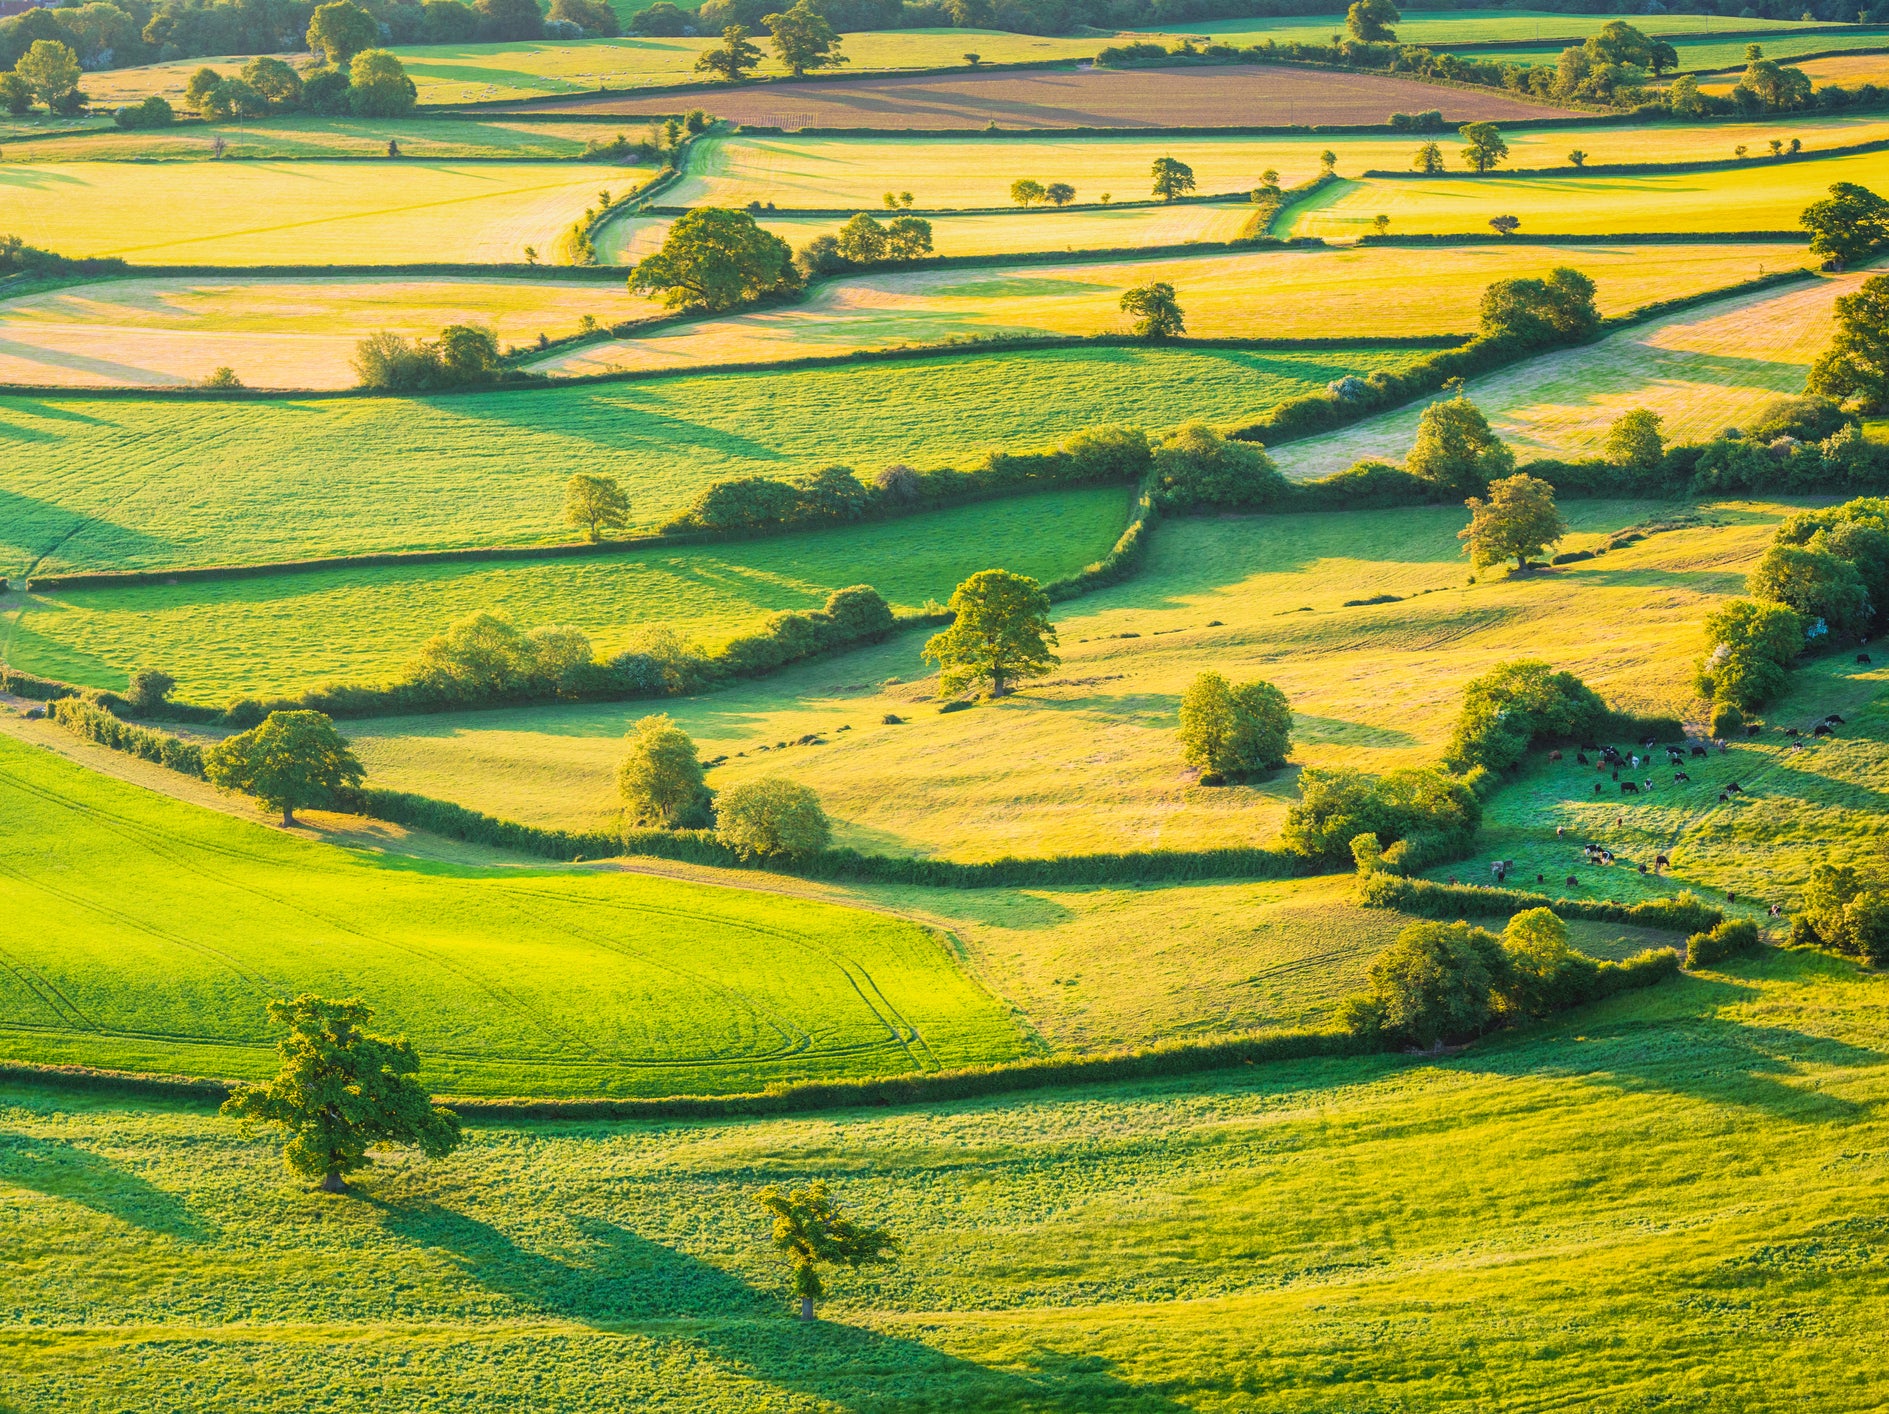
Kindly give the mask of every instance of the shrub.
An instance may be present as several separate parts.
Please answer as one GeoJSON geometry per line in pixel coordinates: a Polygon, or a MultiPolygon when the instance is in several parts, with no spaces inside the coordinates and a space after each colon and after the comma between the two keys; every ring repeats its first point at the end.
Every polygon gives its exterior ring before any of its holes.
{"type": "Polygon", "coordinates": [[[405,391],[413,391],[480,384],[494,381],[501,372],[496,334],[487,326],[457,324],[446,326],[437,340],[410,341],[390,331],[380,331],[359,342],[352,363],[360,387],[405,391]]]}
{"type": "Polygon", "coordinates": [[[1289,496],[1289,484],[1269,457],[1257,445],[1225,439],[1205,423],[1195,421],[1178,428],[1166,438],[1152,456],[1157,501],[1166,508],[1183,511],[1203,508],[1256,509],[1277,506],[1289,496]]]}
{"type": "Polygon", "coordinates": [[[1485,494],[1491,481],[1510,474],[1514,467],[1514,455],[1494,434],[1482,412],[1460,392],[1455,398],[1431,403],[1422,414],[1415,443],[1405,462],[1408,472],[1449,494],[1466,496],[1485,494]]]}
{"type": "Polygon", "coordinates": [[[1558,672],[1540,660],[1518,660],[1503,664],[1466,685],[1463,704],[1444,755],[1445,763],[1461,772],[1480,766],[1498,773],[1518,765],[1532,746],[1543,741],[1577,739],[1598,731],[1610,715],[1603,700],[1572,673],[1558,672]]]}
{"type": "Polygon", "coordinates": [[[1786,606],[1808,621],[1822,620],[1833,630],[1856,635],[1866,630],[1872,613],[1868,590],[1855,564],[1823,547],[1814,539],[1807,547],[1773,543],[1747,578],[1749,590],[1759,599],[1786,606]]]}
{"type": "Polygon", "coordinates": [[[162,708],[177,685],[176,679],[167,673],[151,669],[139,669],[130,675],[126,699],[137,712],[150,713],[162,708]]]}
{"type": "Polygon", "coordinates": [[[695,743],[664,713],[641,718],[628,735],[626,752],[617,769],[617,783],[627,825],[669,828],[696,827],[707,823],[708,794],[695,743]]]}
{"type": "Polygon", "coordinates": [[[1425,1047],[1478,1035],[1490,1028],[1496,1017],[1496,993],[1510,985],[1512,974],[1508,957],[1496,935],[1466,923],[1421,922],[1410,925],[1369,967],[1367,991],[1348,1000],[1340,1016],[1352,1032],[1425,1047]]]}
{"type": "Polygon", "coordinates": [[[855,521],[865,512],[869,499],[869,493],[850,468],[834,465],[817,472],[799,486],[798,508],[803,518],[819,521],[855,521]]]}
{"type": "Polygon", "coordinates": [[[146,129],[170,126],[175,120],[175,113],[171,104],[160,96],[153,95],[136,104],[124,105],[114,110],[114,122],[123,129],[146,129]]]}
{"type": "Polygon", "coordinates": [[[121,752],[151,761],[183,774],[201,778],[204,774],[202,748],[172,735],[123,722],[104,708],[76,697],[68,697],[50,702],[48,713],[52,721],[69,732],[121,752]]]}
{"type": "Polygon", "coordinates": [[[1767,405],[1745,434],[1754,441],[1768,442],[1786,436],[1802,441],[1821,441],[1855,421],[1827,397],[1812,395],[1780,398],[1767,405]]]}
{"type": "Polygon", "coordinates": [[[1083,429],[1071,435],[1064,443],[1061,450],[1070,461],[1077,478],[1085,480],[1130,482],[1142,480],[1153,460],[1153,451],[1146,433],[1138,428],[1116,424],[1104,424],[1083,429]]]}
{"type": "Polygon", "coordinates": [[[1714,738],[1727,738],[1741,733],[1745,726],[1745,716],[1738,706],[1728,701],[1713,701],[1708,730],[1714,738]]]}
{"type": "Polygon", "coordinates": [[[1284,764],[1290,749],[1291,709],[1283,693],[1272,684],[1259,681],[1232,687],[1218,672],[1204,672],[1197,676],[1184,695],[1180,707],[1180,729],[1185,763],[1224,777],[1275,770],[1284,764]]]}
{"type": "Polygon", "coordinates": [[[576,695],[585,685],[591,658],[589,640],[575,628],[545,627],[524,634],[506,616],[481,610],[455,621],[446,632],[426,640],[411,666],[408,680],[438,700],[476,702],[545,694],[576,695]]]}
{"type": "Polygon", "coordinates": [[[1689,969],[1711,965],[1733,955],[1751,951],[1761,941],[1757,923],[1748,919],[1728,919],[1708,930],[1693,933],[1686,942],[1685,966],[1689,969]]]}
{"type": "Polygon", "coordinates": [[[1783,605],[1740,599],[1728,602],[1707,616],[1704,626],[1708,651],[1695,667],[1696,686],[1702,695],[1746,711],[1758,708],[1783,689],[1788,666],[1795,660],[1804,642],[1804,624],[1798,613],[1783,605]]]}
{"type": "Polygon", "coordinates": [[[1813,867],[1802,896],[1802,911],[1793,919],[1792,942],[1814,942],[1845,953],[1859,956],[1872,965],[1889,964],[1889,891],[1870,888],[1853,866],[1822,864],[1813,867]]]}
{"type": "MultiPolygon", "coordinates": [[[[1362,832],[1373,833],[1382,843],[1423,835],[1422,846],[1435,851],[1466,845],[1480,822],[1481,806],[1469,781],[1429,768],[1404,768],[1375,778],[1349,768],[1306,768],[1299,777],[1301,799],[1290,807],[1280,841],[1288,851],[1312,862],[1340,867],[1354,858],[1351,843],[1362,832]]],[[[1384,853],[1387,867],[1405,867],[1412,850],[1392,848],[1384,853]]]]}
{"type": "Polygon", "coordinates": [[[1512,336],[1533,346],[1577,342],[1592,336],[1600,328],[1600,317],[1594,301],[1595,288],[1591,279],[1570,267],[1557,267],[1546,279],[1520,278],[1494,281],[1486,288],[1479,313],[1484,336],[1512,336]]]}
{"type": "Polygon", "coordinates": [[[776,776],[734,786],[722,794],[718,804],[716,833],[719,840],[745,858],[775,856],[802,857],[823,851],[830,842],[832,828],[815,794],[806,787],[776,776]]]}

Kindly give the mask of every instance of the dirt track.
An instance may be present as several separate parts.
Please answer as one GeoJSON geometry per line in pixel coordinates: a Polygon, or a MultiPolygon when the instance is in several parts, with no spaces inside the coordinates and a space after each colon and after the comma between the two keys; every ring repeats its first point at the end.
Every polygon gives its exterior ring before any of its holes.
{"type": "Polygon", "coordinates": [[[1441,109],[1451,124],[1480,119],[1521,120],[1559,115],[1556,110],[1488,93],[1380,76],[1262,66],[1152,70],[1058,70],[780,82],[729,88],[708,85],[651,96],[599,95],[517,106],[519,111],[646,117],[701,106],[719,117],[747,125],[786,128],[902,128],[936,130],[1000,128],[1257,126],[1381,123],[1392,113],[1441,109]]]}

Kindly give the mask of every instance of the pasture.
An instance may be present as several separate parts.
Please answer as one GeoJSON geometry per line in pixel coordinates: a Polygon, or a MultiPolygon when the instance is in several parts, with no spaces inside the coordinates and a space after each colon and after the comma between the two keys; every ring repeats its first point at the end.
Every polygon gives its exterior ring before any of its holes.
{"type": "Polygon", "coordinates": [[[818,368],[422,397],[178,401],[69,394],[0,397],[0,423],[11,449],[0,470],[0,575],[245,563],[356,553],[563,541],[574,533],[561,521],[565,481],[579,468],[616,476],[630,497],[632,526],[652,529],[686,506],[710,480],[746,475],[799,476],[842,461],[869,475],[890,463],[969,467],[987,448],[1044,449],[1087,426],[1121,420],[1160,430],[1195,416],[1230,425],[1352,372],[1405,366],[1418,352],[1377,349],[1290,352],[1080,347],[1037,353],[899,360],[818,368]]]}
{"type": "Polygon", "coordinates": [[[161,662],[197,699],[223,703],[239,696],[293,693],[332,680],[379,682],[395,676],[424,642],[456,618],[490,608],[524,626],[570,624],[583,630],[604,657],[626,646],[640,628],[667,627],[715,648],[779,610],[819,608],[834,589],[868,582],[899,610],[941,600],[992,557],[1046,582],[1074,573],[1107,552],[1128,518],[1128,493],[1118,488],[1098,488],[971,505],[893,521],[728,545],[575,559],[440,564],[340,570],[246,579],[0,597],[0,654],[13,665],[61,679],[120,689],[137,666],[161,662]]]}
{"type": "Polygon", "coordinates": [[[440,1092],[532,1094],[717,1092],[810,1074],[888,1074],[1018,1056],[1025,1043],[1002,1009],[959,971],[938,939],[903,921],[842,908],[613,871],[416,869],[373,855],[336,849],[134,788],[10,739],[0,740],[7,866],[0,879],[10,914],[37,920],[31,935],[10,938],[0,984],[0,1053],[8,1057],[246,1078],[274,1069],[266,1000],[303,992],[373,996],[390,1031],[409,1033],[429,1063],[427,1082],[440,1092]],[[87,867],[109,856],[109,874],[87,867]]]}
{"type": "Polygon", "coordinates": [[[1494,1403],[1864,1411],[1877,1402],[1885,1068],[1879,1034],[1884,980],[1811,953],[1774,953],[1616,1000],[1452,1057],[1311,1062],[1069,1093],[726,1124],[474,1124],[462,1152],[436,1167],[396,1162],[363,1178],[367,1202],[315,1201],[284,1175],[273,1144],[191,1107],[12,1088],[2,1093],[0,1238],[15,1255],[0,1290],[19,1319],[2,1335],[11,1401],[33,1411],[143,1402],[263,1411],[316,1390],[334,1402],[515,1410],[521,1390],[556,1389],[560,1409],[786,1413],[813,1408],[1306,1412],[1394,1399],[1403,1410],[1458,1413],[1494,1403]],[[905,1242],[899,1265],[838,1276],[821,1325],[797,1326],[752,1191],[834,1177],[852,1209],[905,1242]]]}
{"type": "MultiPolygon", "coordinates": [[[[1378,214],[1389,216],[1391,234],[1487,234],[1492,216],[1519,216],[1522,234],[1600,235],[1633,232],[1730,232],[1794,230],[1802,209],[1840,181],[1875,187],[1889,185],[1889,151],[1810,161],[1783,162],[1758,156],[1756,147],[1748,166],[1702,172],[1580,176],[1395,178],[1334,183],[1298,201],[1283,216],[1277,230],[1340,239],[1366,234],[1378,214]]],[[[1453,150],[1446,155],[1456,167],[1463,160],[1453,150]]],[[[1713,156],[1733,157],[1729,149],[1713,156]]]]}
{"type": "Polygon", "coordinates": [[[604,187],[621,196],[647,180],[649,169],[604,164],[454,163],[418,161],[400,164],[397,184],[380,163],[321,161],[163,164],[80,162],[36,166],[0,164],[0,200],[9,230],[29,243],[70,257],[115,256],[140,265],[340,265],[436,262],[523,262],[530,245],[549,261],[555,241],[604,187]]]}
{"type": "MultiPolygon", "coordinates": [[[[591,139],[607,143],[626,130],[624,123],[420,116],[379,122],[298,114],[246,121],[179,125],[163,129],[123,130],[111,126],[69,135],[52,135],[7,143],[0,163],[36,165],[71,162],[344,158],[385,158],[389,140],[397,142],[402,159],[509,158],[527,162],[580,158],[591,139]],[[216,159],[216,142],[224,143],[222,159],[216,159]]],[[[378,176],[383,181],[398,174],[382,168],[378,176]]],[[[635,139],[643,134],[633,127],[627,135],[635,139]]]]}
{"type": "Polygon", "coordinates": [[[1543,275],[1558,265],[1574,265],[1596,281],[1602,314],[1616,317],[1652,301],[1728,286],[1806,258],[1786,245],[1610,246],[1596,245],[1467,247],[1444,250],[1331,248],[994,269],[951,269],[862,275],[823,282],[803,303],[654,329],[644,334],[557,350],[529,365],[534,371],[563,374],[792,357],[1005,334],[1082,335],[1128,331],[1133,321],[1119,309],[1125,290],[1155,280],[1174,285],[1192,337],[1378,337],[1476,332],[1481,294],[1494,279],[1543,275]]]}
{"type": "MultiPolygon", "coordinates": [[[[1889,81],[1889,50],[1882,52],[1809,59],[1796,64],[1816,86],[1835,85],[1852,88],[1865,84],[1883,85],[1889,81]]],[[[1720,79],[1701,83],[1701,90],[1709,94],[1728,94],[1737,84],[1738,74],[1730,74],[1720,79]]],[[[1742,56],[1731,56],[1726,59],[1727,66],[1737,64],[1742,56]]]]}
{"type": "MultiPolygon", "coordinates": [[[[1294,768],[1247,785],[1203,790],[1182,763],[1176,732],[1179,697],[1200,670],[1275,682],[1295,706],[1294,765],[1340,765],[1375,771],[1434,762],[1450,734],[1465,682],[1508,658],[1545,657],[1632,707],[1695,716],[1691,676],[1704,614],[1741,587],[1786,506],[1752,503],[1703,507],[1686,526],[1546,575],[1471,578],[1456,535],[1466,518],[1460,506],[1163,521],[1135,578],[1056,607],[1062,666],[1026,691],[971,711],[939,715],[919,633],[711,694],[662,704],[710,754],[732,758],[710,774],[718,790],[762,774],[781,773],[817,789],[843,843],[879,852],[974,859],[1111,849],[1195,849],[1270,843],[1297,793],[1294,768]],[[1387,594],[1402,602],[1346,606],[1387,594]],[[827,744],[791,745],[810,734],[827,744]]],[[[632,702],[353,722],[349,730],[374,780],[536,823],[601,828],[615,811],[613,772],[623,731],[650,707],[632,702]]],[[[1667,504],[1567,501],[1571,549],[1595,547],[1616,531],[1674,514],[1667,504]]]]}
{"type": "MultiPolygon", "coordinates": [[[[1668,35],[1678,59],[1678,72],[1702,73],[1725,68],[1744,69],[1748,45],[1758,43],[1767,58],[1795,63],[1804,56],[1889,42],[1889,28],[1878,26],[1797,24],[1783,33],[1771,27],[1775,22],[1765,22],[1762,31],[1744,31],[1722,28],[1732,17],[1698,16],[1707,28],[1696,36],[1668,35]]],[[[1554,66],[1565,43],[1505,42],[1498,48],[1444,45],[1437,47],[1458,49],[1467,58],[1554,66]]]]}
{"type": "MultiPolygon", "coordinates": [[[[1859,285],[1864,276],[1854,272],[1698,307],[1615,333],[1594,344],[1550,353],[1468,381],[1466,391],[1520,458],[1597,456],[1614,419],[1638,407],[1659,413],[1667,440],[1704,440],[1739,422],[1776,396],[1801,392],[1810,363],[1829,341],[1834,300],[1859,285]]],[[[1276,449],[1275,458],[1288,476],[1312,477],[1343,469],[1363,458],[1400,461],[1411,447],[1424,405],[1417,404],[1378,415],[1335,433],[1309,438],[1276,449]]]]}
{"type": "MultiPolygon", "coordinates": [[[[1601,29],[1613,16],[1503,8],[1498,10],[1404,10],[1395,27],[1398,42],[1442,49],[1465,45],[1551,41],[1578,43],[1601,29]]],[[[1343,16],[1309,15],[1276,18],[1203,20],[1182,26],[1146,26],[1132,32],[1209,38],[1218,43],[1246,46],[1266,43],[1328,43],[1334,33],[1344,34],[1343,16]]],[[[1856,26],[1679,13],[1634,15],[1630,23],[1650,36],[1762,33],[1821,35],[1832,45],[1858,31],[1856,26]]]]}
{"type": "Polygon", "coordinates": [[[646,301],[628,296],[619,281],[455,278],[450,277],[265,279],[233,274],[222,278],[121,279],[72,286],[0,301],[0,383],[70,386],[158,386],[196,384],[220,367],[231,367],[249,388],[344,389],[358,382],[352,363],[359,340],[384,329],[411,338],[433,338],[448,323],[479,323],[493,328],[503,345],[535,343],[542,333],[558,338],[575,333],[586,315],[606,325],[649,311],[646,301]]]}

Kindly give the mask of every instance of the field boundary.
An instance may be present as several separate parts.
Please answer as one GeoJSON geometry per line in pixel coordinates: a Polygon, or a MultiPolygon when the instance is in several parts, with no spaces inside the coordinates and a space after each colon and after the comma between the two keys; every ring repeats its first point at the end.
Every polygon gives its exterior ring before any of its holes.
{"type": "Polygon", "coordinates": [[[1828,160],[1889,150],[1889,138],[1832,148],[1805,150],[1792,154],[1761,153],[1751,157],[1656,163],[1613,163],[1547,168],[1520,168],[1493,170],[1489,173],[1451,172],[1428,174],[1415,171],[1368,169],[1361,176],[1366,179],[1431,181],[1470,178],[1617,176],[1747,169],[1828,160]]]}

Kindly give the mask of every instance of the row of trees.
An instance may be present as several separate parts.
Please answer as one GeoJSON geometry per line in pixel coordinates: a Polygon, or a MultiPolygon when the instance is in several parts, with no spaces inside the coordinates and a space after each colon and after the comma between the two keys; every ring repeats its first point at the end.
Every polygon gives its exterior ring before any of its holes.
{"type": "MultiPolygon", "coordinates": [[[[798,0],[790,9],[765,15],[759,20],[769,34],[778,61],[797,77],[814,70],[837,67],[850,61],[838,52],[842,41],[824,15],[807,0],[798,0]]],[[[699,56],[694,68],[729,82],[744,80],[763,61],[763,51],[752,42],[751,30],[745,23],[730,23],[722,29],[722,42],[699,56]]]]}
{"type": "Polygon", "coordinates": [[[407,392],[478,385],[498,380],[504,374],[496,333],[488,326],[456,323],[443,329],[437,340],[413,340],[389,331],[380,331],[358,342],[352,362],[359,387],[407,392]]]}
{"type": "MultiPolygon", "coordinates": [[[[272,114],[297,111],[376,118],[393,118],[411,115],[417,103],[417,87],[397,57],[385,49],[361,49],[336,65],[314,65],[301,73],[285,62],[268,56],[252,59],[238,75],[225,77],[207,66],[198,70],[186,84],[185,103],[208,121],[257,118],[272,114]]],[[[128,127],[162,125],[149,119],[149,104],[120,110],[119,123],[128,127]]]]}

